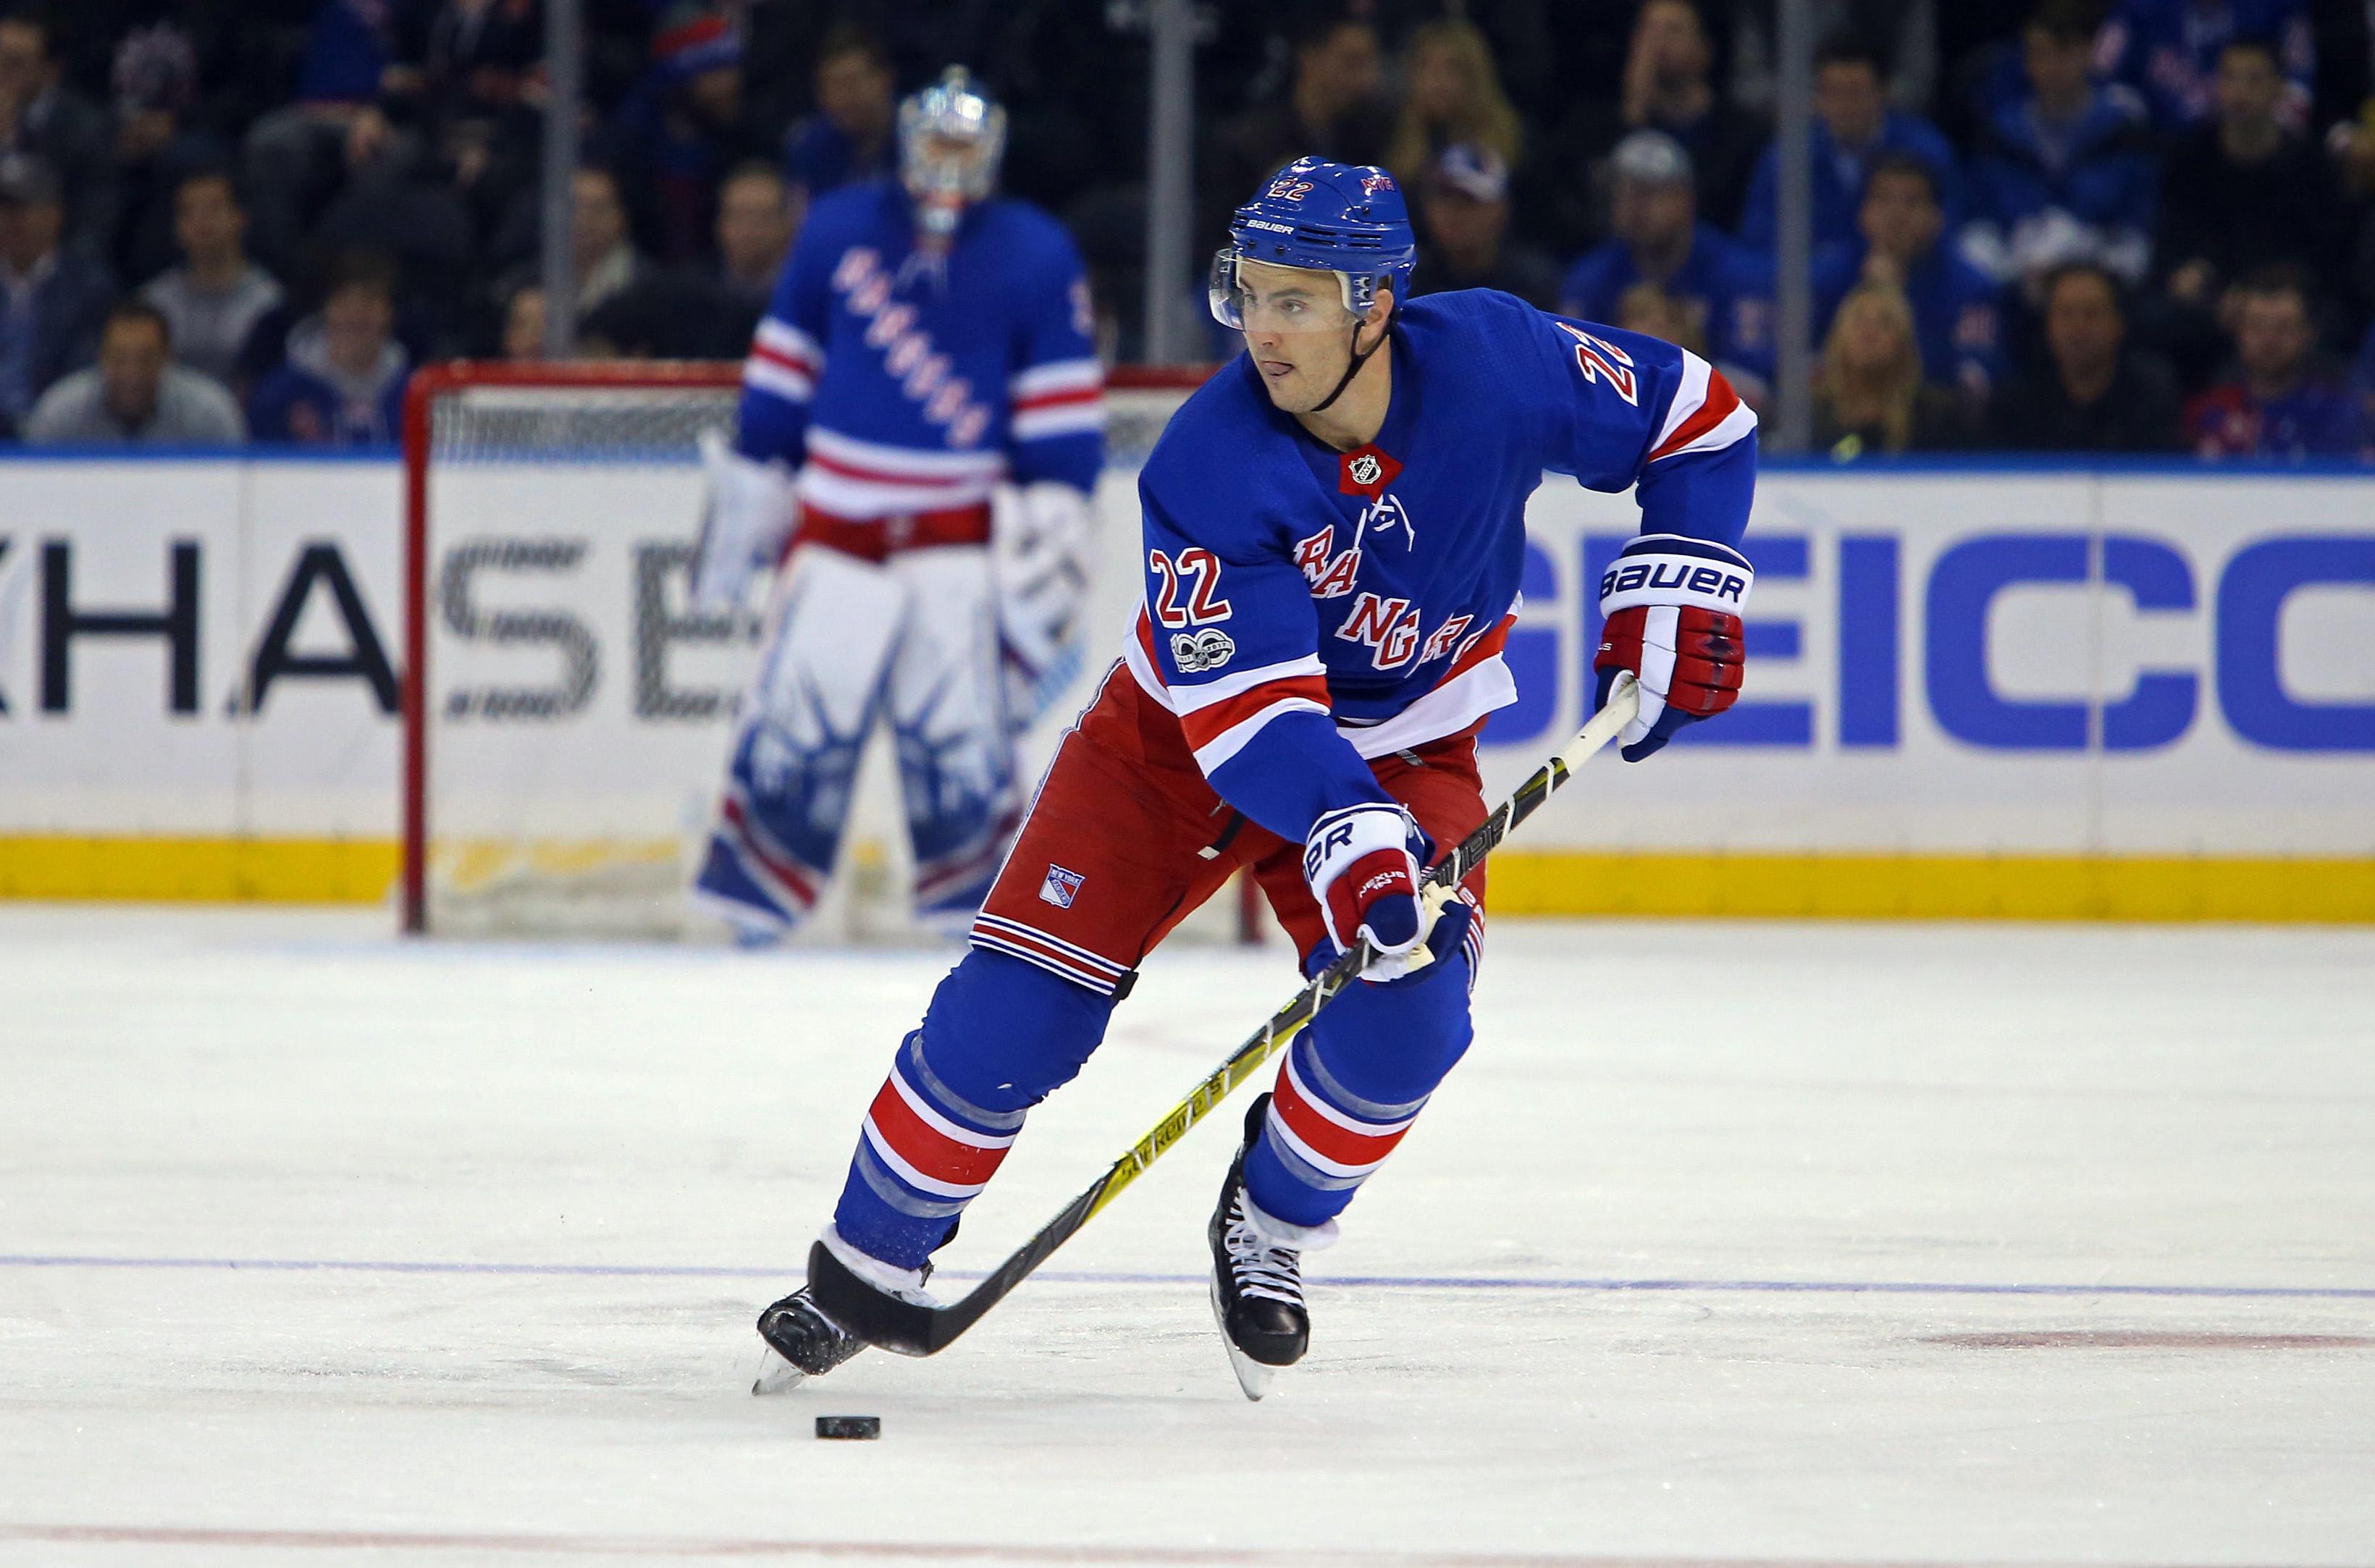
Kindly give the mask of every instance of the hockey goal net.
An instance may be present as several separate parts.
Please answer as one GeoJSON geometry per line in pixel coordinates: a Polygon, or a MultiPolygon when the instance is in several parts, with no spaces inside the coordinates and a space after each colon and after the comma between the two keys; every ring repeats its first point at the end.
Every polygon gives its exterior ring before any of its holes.
{"type": "MultiPolygon", "coordinates": [[[[759,634],[758,607],[707,616],[690,606],[688,570],[703,498],[698,443],[706,430],[732,435],[739,390],[738,365],[640,362],[464,363],[429,367],[413,379],[405,420],[408,595],[402,902],[407,929],[457,935],[703,936],[715,933],[684,896],[716,796],[735,713],[759,634]]],[[[1098,495],[1106,546],[1081,685],[1101,673],[1136,600],[1134,471],[1200,371],[1122,370],[1109,383],[1108,468],[1098,495]]],[[[812,925],[822,940],[904,936],[904,847],[885,760],[874,757],[862,775],[835,893],[812,925]]],[[[1024,765],[1034,776],[1080,698],[1067,696],[1025,741],[1024,765]]],[[[1226,935],[1242,931],[1233,905],[1226,935]]]]}

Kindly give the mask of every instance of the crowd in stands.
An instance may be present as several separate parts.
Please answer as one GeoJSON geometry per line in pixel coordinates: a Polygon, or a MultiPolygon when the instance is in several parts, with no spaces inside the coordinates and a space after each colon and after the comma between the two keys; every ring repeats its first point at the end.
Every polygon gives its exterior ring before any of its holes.
{"type": "MultiPolygon", "coordinates": [[[[435,357],[537,357],[549,312],[568,310],[586,356],[737,358],[812,198],[894,169],[896,100],[951,62],[969,64],[1010,109],[1006,187],[1062,217],[1088,258],[1107,357],[1136,359],[1145,275],[1145,0],[585,0],[587,112],[573,193],[574,299],[545,300],[538,280],[544,23],[540,0],[0,0],[0,435],[32,442],[392,442],[410,367],[435,357]]],[[[1831,455],[1984,449],[2375,461],[2375,46],[2367,0],[1820,0],[1812,127],[1816,440],[1831,455]]],[[[1421,235],[1420,290],[1483,287],[1686,344],[1765,405],[1777,370],[1777,0],[1197,0],[1197,251],[1220,244],[1229,209],[1281,162],[1306,152],[1386,165],[1406,188],[1421,235]]]]}

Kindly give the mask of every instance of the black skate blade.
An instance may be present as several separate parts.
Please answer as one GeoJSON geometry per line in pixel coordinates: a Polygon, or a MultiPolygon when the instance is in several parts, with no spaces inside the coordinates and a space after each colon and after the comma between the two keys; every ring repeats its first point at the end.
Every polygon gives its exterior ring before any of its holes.
{"type": "Polygon", "coordinates": [[[1279,1368],[1248,1358],[1237,1346],[1229,1334],[1218,1279],[1208,1279],[1208,1296],[1233,1372],[1248,1401],[1258,1402],[1270,1391],[1279,1368]]]}

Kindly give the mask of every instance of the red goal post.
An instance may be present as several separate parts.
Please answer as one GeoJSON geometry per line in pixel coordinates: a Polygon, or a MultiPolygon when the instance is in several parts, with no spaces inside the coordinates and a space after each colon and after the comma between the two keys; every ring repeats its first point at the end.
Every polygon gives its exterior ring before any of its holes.
{"type": "MultiPolygon", "coordinates": [[[[404,632],[401,918],[407,931],[679,935],[692,814],[716,786],[733,701],[756,624],[750,616],[702,618],[683,605],[682,572],[699,514],[701,432],[730,433],[740,388],[739,362],[592,361],[557,363],[462,361],[427,366],[411,379],[405,405],[404,632]]],[[[1180,401],[1210,374],[1210,368],[1117,367],[1107,371],[1109,471],[1099,498],[1111,524],[1128,498],[1123,486],[1180,401]]],[[[1123,552],[1107,564],[1134,560],[1134,508],[1123,552]]]]}

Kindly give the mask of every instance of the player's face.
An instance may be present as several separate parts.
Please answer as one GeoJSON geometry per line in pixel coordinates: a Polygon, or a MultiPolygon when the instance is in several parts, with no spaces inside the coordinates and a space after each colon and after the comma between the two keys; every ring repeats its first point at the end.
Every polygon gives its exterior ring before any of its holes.
{"type": "Polygon", "coordinates": [[[1338,277],[1330,273],[1241,261],[1237,266],[1238,307],[1248,352],[1275,407],[1292,414],[1313,409],[1335,389],[1350,361],[1355,318],[1345,307],[1338,277]]]}

